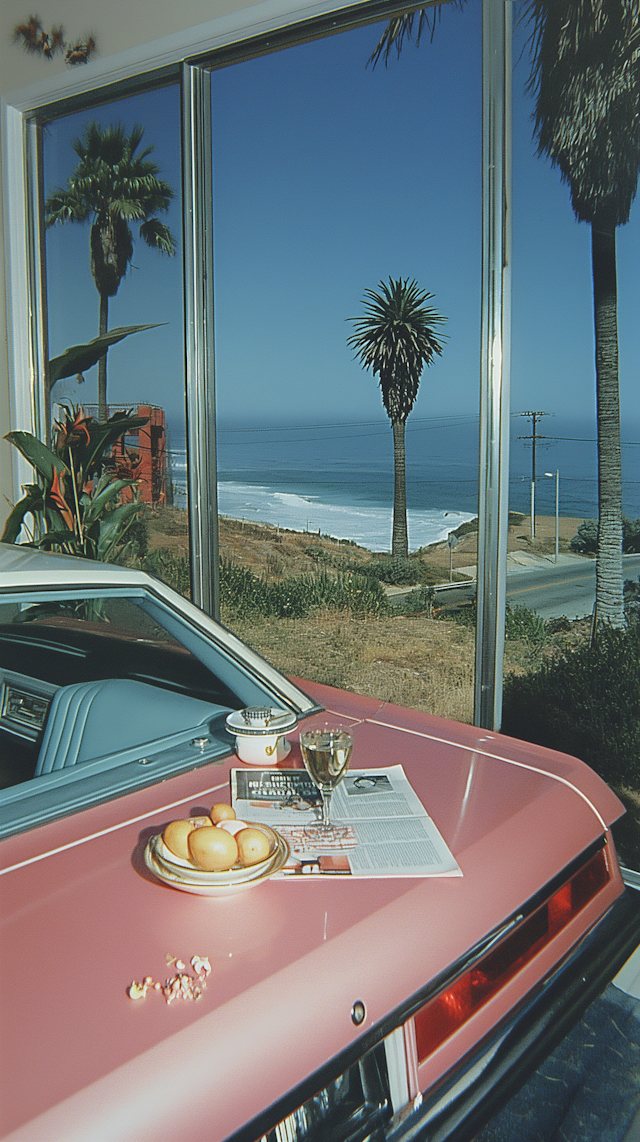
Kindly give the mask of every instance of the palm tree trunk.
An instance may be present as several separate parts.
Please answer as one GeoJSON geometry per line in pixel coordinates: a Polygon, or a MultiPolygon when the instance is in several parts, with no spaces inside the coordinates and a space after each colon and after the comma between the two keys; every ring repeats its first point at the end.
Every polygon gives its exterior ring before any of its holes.
{"type": "MultiPolygon", "coordinates": [[[[107,352],[100,359],[98,363],[98,421],[105,421],[107,417],[107,352]]],[[[107,334],[108,328],[108,319],[109,297],[107,293],[100,293],[99,326],[99,335],[107,334]]]]}
{"type": "Polygon", "coordinates": [[[408,557],[408,543],[406,501],[405,439],[405,421],[396,421],[392,423],[394,444],[394,498],[392,544],[392,556],[408,557]]]}
{"type": "Polygon", "coordinates": [[[622,576],[622,489],[618,363],[616,240],[615,226],[594,221],[592,225],[592,262],[595,339],[597,411],[599,513],[599,525],[596,567],[596,619],[620,627],[625,625],[622,576]]]}

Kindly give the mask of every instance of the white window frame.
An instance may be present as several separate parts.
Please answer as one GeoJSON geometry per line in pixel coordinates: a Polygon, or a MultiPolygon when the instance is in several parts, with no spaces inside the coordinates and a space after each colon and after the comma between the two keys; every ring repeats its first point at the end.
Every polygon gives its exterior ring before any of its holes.
{"type": "MultiPolygon", "coordinates": [[[[309,21],[317,22],[318,35],[330,33],[334,14],[336,28],[384,19],[412,5],[380,2],[336,5],[335,0],[320,0],[312,5],[294,6],[287,0],[270,0],[222,17],[6,95],[2,100],[3,186],[6,245],[7,316],[11,427],[41,433],[46,423],[44,355],[46,316],[43,305],[40,248],[31,219],[36,217],[34,179],[37,137],[29,118],[37,111],[77,97],[101,94],[183,64],[183,87],[184,189],[185,287],[191,556],[193,600],[214,616],[218,612],[213,350],[210,259],[212,238],[206,208],[210,174],[196,158],[211,147],[206,70],[197,61],[221,48],[289,30],[295,41],[297,25],[304,25],[300,39],[314,34],[309,21]]],[[[499,728],[501,718],[508,509],[510,257],[511,192],[510,187],[510,25],[512,0],[483,0],[483,167],[482,318],[480,388],[480,471],[475,722],[490,729],[499,728]]],[[[31,478],[24,462],[15,466],[13,498],[19,498],[20,485],[31,478]]]]}

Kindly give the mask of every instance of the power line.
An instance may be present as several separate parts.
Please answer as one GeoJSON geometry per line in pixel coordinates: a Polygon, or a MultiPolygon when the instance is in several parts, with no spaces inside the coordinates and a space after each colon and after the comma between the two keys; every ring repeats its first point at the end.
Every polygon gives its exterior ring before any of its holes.
{"type": "MultiPolygon", "coordinates": [[[[223,427],[221,422],[219,427],[226,433],[249,432],[302,431],[333,428],[388,427],[382,420],[360,420],[348,422],[332,422],[284,424],[249,426],[231,426],[223,427]]],[[[428,424],[439,427],[449,423],[453,424],[463,421],[479,421],[479,413],[468,414],[447,414],[437,417],[424,417],[420,418],[412,417],[412,425],[419,424],[428,424]]]]}
{"type": "MultiPolygon", "coordinates": [[[[550,436],[548,437],[544,437],[544,439],[555,441],[576,442],[585,442],[595,444],[599,443],[596,438],[557,437],[550,436]]],[[[640,446],[640,441],[637,442],[633,441],[624,441],[620,441],[621,446],[640,446]]]]}

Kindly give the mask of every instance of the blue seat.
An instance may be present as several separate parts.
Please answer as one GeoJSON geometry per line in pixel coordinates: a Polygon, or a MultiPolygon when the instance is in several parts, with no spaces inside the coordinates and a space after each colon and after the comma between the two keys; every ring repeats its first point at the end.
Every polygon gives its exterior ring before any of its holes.
{"type": "Polygon", "coordinates": [[[133,747],[149,745],[168,736],[191,729],[196,730],[211,720],[221,708],[204,701],[129,679],[109,679],[64,686],[57,690],[52,700],[34,777],[133,747]]]}

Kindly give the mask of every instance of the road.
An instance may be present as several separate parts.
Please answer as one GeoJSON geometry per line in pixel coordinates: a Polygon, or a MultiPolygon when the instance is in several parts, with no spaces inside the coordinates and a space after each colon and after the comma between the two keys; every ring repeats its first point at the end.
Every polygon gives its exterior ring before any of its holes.
{"type": "MultiPolygon", "coordinates": [[[[524,605],[540,614],[545,619],[563,616],[572,619],[591,615],[595,599],[595,560],[585,560],[584,563],[574,563],[555,566],[551,564],[548,569],[528,571],[523,570],[513,571],[507,574],[507,600],[511,606],[524,605]]],[[[640,573],[640,555],[623,556],[623,573],[625,578],[636,579],[640,573]]]]}
{"type": "MultiPolygon", "coordinates": [[[[570,619],[580,618],[591,614],[595,598],[595,559],[556,565],[552,563],[543,568],[511,570],[507,572],[507,600],[511,607],[522,605],[536,612],[545,619],[564,616],[570,619]]],[[[473,595],[475,588],[461,587],[459,592],[454,589],[441,592],[439,598],[445,606],[469,600],[473,595]]],[[[625,578],[636,579],[640,576],[640,555],[625,555],[623,559],[623,573],[625,578]]]]}

